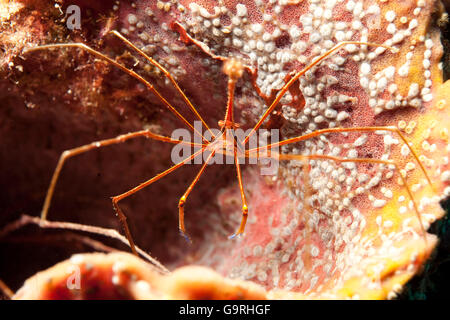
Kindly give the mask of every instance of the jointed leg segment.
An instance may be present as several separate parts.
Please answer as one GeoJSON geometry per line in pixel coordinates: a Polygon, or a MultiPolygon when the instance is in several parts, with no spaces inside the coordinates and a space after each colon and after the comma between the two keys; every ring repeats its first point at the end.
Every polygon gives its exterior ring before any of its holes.
{"type": "Polygon", "coordinates": [[[343,162],[370,163],[386,165],[393,165],[398,173],[402,181],[411,200],[420,225],[421,231],[423,234],[425,244],[427,243],[426,236],[426,231],[423,224],[418,208],[411,190],[408,185],[406,179],[400,172],[398,165],[393,161],[377,159],[365,158],[350,158],[352,159],[338,157],[334,156],[324,155],[308,155],[286,154],[279,154],[278,156],[280,160],[304,160],[306,159],[311,160],[316,159],[331,160],[337,162],[343,162]]]}
{"type": "Polygon", "coordinates": [[[212,137],[215,137],[213,133],[208,126],[191,102],[187,97],[173,77],[165,68],[152,58],[132,43],[116,30],[111,31],[111,33],[120,39],[146,59],[149,62],[163,72],[164,74],[170,81],[179,93],[182,95],[183,99],[188,105],[192,111],[210,133],[212,137]]]}
{"type": "MultiPolygon", "coordinates": [[[[61,155],[51,180],[44,203],[43,208],[41,212],[41,220],[46,220],[51,201],[57,181],[61,171],[64,164],[67,159],[76,155],[98,148],[110,145],[119,143],[124,142],[130,139],[140,137],[144,137],[151,138],[156,140],[174,143],[189,143],[182,141],[173,139],[156,134],[155,134],[148,130],[143,130],[139,131],[120,135],[114,138],[97,141],[89,144],[72,149],[64,151],[61,155]]],[[[190,143],[188,144],[195,145],[190,143]]]]}
{"type": "Polygon", "coordinates": [[[392,132],[397,134],[401,139],[407,147],[419,165],[422,171],[425,176],[430,187],[434,192],[434,189],[430,179],[423,165],[414,149],[410,146],[406,138],[402,133],[397,127],[383,126],[369,126],[367,127],[360,127],[338,128],[330,128],[320,129],[307,134],[291,138],[278,142],[262,147],[254,148],[247,151],[247,155],[256,154],[262,149],[272,149],[272,148],[303,141],[328,133],[357,132],[364,132],[387,131],[392,132]]]}
{"type": "MultiPolygon", "coordinates": [[[[59,175],[66,160],[71,157],[98,148],[123,142],[133,138],[142,137],[152,138],[152,139],[176,144],[179,143],[188,144],[192,146],[199,146],[198,144],[177,140],[156,134],[148,130],[143,130],[121,135],[114,138],[97,141],[89,144],[72,149],[64,151],[61,155],[51,180],[44,203],[41,215],[42,222],[46,220],[51,201],[59,175]]],[[[113,201],[114,207],[124,227],[128,239],[133,252],[137,254],[129,229],[126,223],[126,219],[117,204],[117,201],[113,201]]],[[[169,169],[169,173],[181,165],[178,164],[179,165],[169,169]]],[[[155,181],[162,177],[157,176],[155,181]]],[[[195,157],[195,153],[192,157],[195,157]]]]}
{"type": "Polygon", "coordinates": [[[245,194],[243,186],[242,176],[239,161],[239,157],[238,157],[236,149],[235,148],[234,155],[234,159],[237,172],[237,176],[238,180],[242,203],[242,216],[241,223],[239,228],[234,234],[229,237],[230,239],[235,237],[243,233],[244,231],[248,215],[248,208],[245,194]]]}
{"type": "Polygon", "coordinates": [[[161,94],[151,83],[146,80],[141,76],[132,70],[127,68],[121,64],[100,52],[97,51],[88,46],[83,43],[62,43],[60,44],[56,44],[44,45],[25,49],[24,52],[52,49],[53,48],[77,48],[82,49],[99,58],[115,66],[136,79],[145,85],[166,107],[180,120],[187,126],[197,134],[202,137],[203,141],[206,143],[208,142],[201,132],[200,132],[178,112],[161,94]]]}
{"type": "Polygon", "coordinates": [[[281,99],[288,90],[292,84],[296,81],[308,71],[325,59],[331,55],[335,53],[343,47],[350,44],[359,45],[364,45],[376,47],[381,47],[393,50],[394,48],[385,45],[373,43],[353,41],[342,41],[333,47],[325,53],[312,62],[306,67],[294,75],[280,90],[277,94],[274,100],[257,123],[252,129],[246,137],[243,142],[244,146],[248,142],[251,136],[256,132],[266,119],[272,112],[278,104],[281,99]]]}
{"type": "Polygon", "coordinates": [[[186,191],[180,199],[179,202],[178,206],[179,210],[179,230],[183,237],[189,242],[191,242],[190,238],[189,237],[186,233],[184,222],[184,206],[186,202],[187,198],[195,185],[198,181],[206,168],[206,167],[215,154],[215,150],[213,150],[203,165],[193,181],[187,189],[186,191]]]}
{"type": "Polygon", "coordinates": [[[196,152],[186,159],[178,163],[166,170],[158,174],[152,178],[142,183],[136,187],[124,193],[117,196],[112,197],[113,207],[119,218],[121,222],[126,233],[128,239],[132,248],[133,253],[136,252],[133,240],[127,223],[125,214],[123,213],[118,204],[119,201],[137,192],[155,182],[159,180],[177,169],[193,159],[204,151],[204,147],[202,149],[196,152]]]}

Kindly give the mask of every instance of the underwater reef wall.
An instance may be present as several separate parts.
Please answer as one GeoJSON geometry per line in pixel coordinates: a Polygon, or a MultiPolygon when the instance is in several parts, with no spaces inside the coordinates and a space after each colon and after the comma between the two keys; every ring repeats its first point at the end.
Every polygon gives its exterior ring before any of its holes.
{"type": "MultiPolygon", "coordinates": [[[[212,297],[224,297],[219,290],[225,283],[231,291],[248,285],[235,298],[348,298],[379,299],[396,297],[407,281],[419,271],[439,239],[422,231],[445,214],[439,202],[450,195],[449,82],[443,82],[443,52],[438,25],[445,8],[439,1],[396,1],[242,1],[79,1],[12,1],[0,3],[0,41],[3,51],[0,57],[0,153],[1,227],[18,218],[22,213],[39,216],[51,176],[62,151],[132,131],[148,129],[167,136],[184,125],[168,111],[161,101],[138,80],[82,49],[64,48],[27,52],[23,50],[44,44],[82,42],[144,76],[191,124],[196,119],[181,96],[162,72],[109,32],[115,29],[167,69],[211,128],[223,119],[228,100],[227,77],[222,71],[223,62],[233,57],[244,64],[244,75],[237,81],[234,99],[235,119],[244,129],[253,128],[286,82],[302,69],[342,41],[361,41],[394,48],[349,43],[294,82],[263,126],[279,130],[282,140],[329,128],[396,127],[401,131],[362,131],[326,133],[279,149],[282,154],[330,156],[307,161],[281,161],[276,175],[262,176],[257,165],[242,166],[249,216],[243,237],[228,239],[241,222],[241,196],[234,166],[209,165],[186,203],[186,228],[193,241],[191,246],[178,233],[178,201],[199,170],[201,165],[187,165],[121,203],[137,245],[174,272],[168,276],[150,268],[147,275],[137,259],[126,254],[82,256],[62,263],[97,269],[99,277],[113,276],[114,258],[139,267],[138,278],[147,283],[162,283],[158,292],[143,296],[131,294],[123,298],[157,298],[170,291],[169,297],[197,297],[194,293],[203,288],[212,297]],[[80,8],[80,29],[69,30],[70,15],[65,11],[70,4],[80,8]],[[334,161],[331,157],[380,159],[387,163],[334,161]],[[211,273],[210,283],[200,281],[203,271],[211,273]],[[199,281],[184,282],[187,273],[199,281]],[[417,153],[417,159],[402,139],[417,153]],[[420,163],[430,179],[430,185],[420,163]]],[[[111,207],[111,196],[119,195],[171,166],[171,145],[144,138],[74,156],[64,167],[48,217],[49,221],[60,221],[123,230],[111,207]]],[[[16,289],[27,277],[76,253],[94,250],[85,238],[83,243],[71,233],[29,227],[7,236],[1,243],[2,264],[0,277],[16,289]]],[[[43,285],[42,290],[28,294],[26,284],[16,297],[49,298],[54,288],[43,285]]],[[[64,283],[63,268],[57,266],[43,273],[64,283]]],[[[80,297],[80,292],[72,292],[65,298],[80,297]]],[[[106,240],[108,248],[118,245],[112,240],[106,240]]]]}

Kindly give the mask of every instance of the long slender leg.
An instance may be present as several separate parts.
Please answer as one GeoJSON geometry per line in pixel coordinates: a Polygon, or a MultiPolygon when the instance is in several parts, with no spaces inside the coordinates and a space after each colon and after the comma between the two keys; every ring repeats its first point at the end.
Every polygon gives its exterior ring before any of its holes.
{"type": "Polygon", "coordinates": [[[338,157],[334,156],[324,155],[307,155],[285,154],[279,154],[278,157],[279,160],[309,160],[320,159],[331,160],[337,162],[346,162],[367,163],[371,163],[387,165],[393,165],[398,173],[412,202],[416,215],[418,219],[425,243],[427,245],[426,235],[426,231],[423,224],[415,199],[410,188],[407,183],[406,179],[400,172],[398,165],[393,161],[377,159],[365,158],[350,158],[352,159],[338,157]]]}
{"type": "Polygon", "coordinates": [[[397,127],[379,126],[375,126],[371,127],[361,127],[339,128],[332,128],[320,129],[310,133],[296,137],[291,138],[262,147],[253,148],[248,150],[247,153],[250,154],[259,152],[261,148],[268,149],[302,141],[316,137],[323,134],[337,132],[361,132],[388,131],[396,133],[401,139],[410,151],[418,163],[421,169],[427,180],[429,185],[434,192],[433,186],[425,168],[414,149],[410,146],[406,138],[397,127]]]}
{"type": "Polygon", "coordinates": [[[195,185],[198,181],[206,168],[206,167],[212,158],[215,154],[215,150],[213,150],[204,163],[195,178],[181,198],[180,198],[178,206],[179,210],[179,230],[183,237],[189,242],[191,242],[190,238],[189,237],[186,233],[184,222],[184,206],[186,202],[187,198],[195,185]]]}
{"type": "Polygon", "coordinates": [[[239,157],[238,157],[236,149],[234,151],[234,158],[237,172],[237,176],[238,180],[242,203],[242,216],[241,223],[239,228],[234,234],[229,237],[231,239],[243,233],[245,228],[246,223],[248,216],[248,208],[245,194],[243,186],[241,171],[239,161],[239,157]]]}
{"type": "Polygon", "coordinates": [[[12,299],[14,293],[0,278],[0,290],[8,299],[12,299]]]}
{"type": "Polygon", "coordinates": [[[183,122],[197,134],[202,137],[205,143],[209,143],[202,134],[202,133],[197,130],[167,101],[151,83],[146,80],[141,76],[135,72],[127,68],[113,59],[91,48],[83,43],[63,43],[61,44],[52,44],[39,46],[31,48],[24,49],[24,53],[32,51],[45,50],[53,48],[64,48],[68,47],[75,48],[79,48],[85,50],[95,56],[110,63],[141,82],[172,112],[177,118],[183,122]]]}
{"type": "Polygon", "coordinates": [[[46,220],[51,201],[57,181],[65,161],[69,158],[79,154],[84,153],[93,149],[102,147],[123,142],[133,138],[142,137],[142,136],[153,139],[166,142],[177,143],[187,143],[193,145],[198,145],[193,143],[177,140],[155,134],[148,130],[143,130],[139,131],[120,135],[114,138],[98,141],[72,149],[64,151],[61,155],[54,172],[49,186],[41,213],[41,219],[46,220]]]}
{"type": "Polygon", "coordinates": [[[335,45],[335,46],[319,57],[302,70],[295,74],[282,88],[278,93],[276,97],[269,107],[265,112],[261,118],[249,133],[246,137],[243,142],[244,146],[248,141],[249,139],[262,124],[268,116],[269,116],[292,84],[303,75],[312,68],[331,55],[335,53],[344,46],[351,44],[360,45],[364,45],[378,47],[382,47],[393,50],[393,48],[385,45],[373,43],[353,41],[344,41],[335,45]]]}
{"type": "Polygon", "coordinates": [[[152,178],[142,183],[136,187],[128,191],[117,196],[112,197],[112,201],[113,207],[118,217],[121,222],[124,229],[131,248],[133,253],[137,255],[134,242],[126,220],[127,218],[118,205],[119,201],[137,192],[162,178],[185,164],[193,159],[204,151],[204,146],[202,149],[196,152],[184,160],[178,163],[164,171],[158,174],[152,178]]]}
{"type": "Polygon", "coordinates": [[[149,62],[163,72],[165,76],[169,79],[178,92],[182,95],[183,99],[188,105],[192,111],[202,123],[205,127],[210,133],[213,138],[215,137],[213,133],[204,120],[182,90],[171,74],[161,65],[155,60],[149,56],[121,34],[118,31],[114,30],[110,32],[120,39],[146,59],[149,62]]]}

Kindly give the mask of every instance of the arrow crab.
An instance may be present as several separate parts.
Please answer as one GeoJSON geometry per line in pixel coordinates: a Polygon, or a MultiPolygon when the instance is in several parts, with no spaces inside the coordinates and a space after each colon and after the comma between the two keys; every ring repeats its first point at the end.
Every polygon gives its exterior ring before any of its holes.
{"type": "MultiPolygon", "coordinates": [[[[178,80],[177,69],[157,61],[145,48],[134,44],[116,30],[111,33],[161,75],[186,105],[189,112],[206,129],[205,134],[195,126],[173,101],[137,71],[82,43],[50,44],[26,50],[35,51],[73,47],[90,54],[109,65],[118,68],[137,80],[154,94],[159,104],[170,110],[176,119],[201,140],[192,142],[162,135],[151,130],[142,130],[99,141],[65,151],[61,156],[50,184],[41,217],[45,222],[57,179],[66,160],[80,153],[139,137],[145,137],[196,150],[184,159],[174,162],[173,166],[134,188],[112,198],[114,208],[120,219],[133,252],[138,251],[128,226],[124,209],[118,204],[124,199],[201,156],[202,166],[178,202],[179,231],[188,238],[184,220],[184,211],[194,185],[202,184],[201,177],[216,156],[230,157],[235,170],[240,207],[239,220],[231,237],[244,235],[228,241],[221,250],[212,249],[195,261],[213,266],[228,276],[254,280],[271,288],[284,288],[288,290],[325,290],[327,275],[336,276],[336,286],[349,279],[337,276],[351,269],[353,262],[374,254],[394,256],[390,243],[411,237],[416,247],[430,247],[425,231],[431,221],[427,216],[424,194],[431,194],[435,172],[430,173],[430,160],[411,138],[418,123],[411,121],[407,123],[398,117],[388,118],[389,110],[408,105],[412,106],[421,104],[417,86],[412,81],[406,96],[401,97],[392,78],[398,73],[402,77],[408,74],[405,70],[388,64],[378,69],[368,60],[385,59],[400,59],[401,54],[389,52],[398,39],[371,43],[363,36],[360,41],[346,40],[340,25],[336,24],[334,39],[320,50],[306,49],[299,28],[264,33],[256,23],[241,28],[235,21],[251,15],[240,5],[236,5],[236,16],[230,17],[232,27],[221,30],[223,34],[232,36],[232,40],[223,43],[241,48],[248,56],[231,51],[210,50],[215,45],[192,25],[175,22],[170,26],[187,46],[191,44],[221,65],[228,84],[226,104],[218,106],[225,115],[218,123],[219,130],[210,129],[198,102],[194,103],[178,80]],[[256,188],[246,182],[241,166],[256,159],[270,159],[283,163],[273,180],[284,186],[272,193],[260,185],[256,188]],[[253,107],[256,111],[249,121],[243,117],[242,88],[249,85],[266,102],[253,107]],[[261,146],[250,146],[251,139],[259,135],[259,128],[281,129],[280,118],[283,125],[283,139],[261,146]],[[290,48],[298,54],[296,62],[289,66],[290,58],[276,52],[266,56],[281,63],[267,63],[259,53],[274,49],[290,48]],[[346,90],[362,86],[368,96],[338,94],[331,88],[347,85],[346,90]],[[226,245],[238,247],[222,265],[217,261],[227,255],[226,245]],[[279,199],[278,205],[271,207],[266,201],[279,199]],[[244,135],[236,133],[242,128],[248,129],[244,135]],[[254,41],[251,37],[257,35],[263,41],[254,41]],[[283,61],[288,72],[280,67],[283,61]]],[[[387,277],[397,268],[381,257],[360,267],[370,280],[387,277]]],[[[207,28],[217,27],[216,16],[192,4],[190,11],[207,28]]],[[[418,264],[423,256],[408,251],[400,265],[418,264]]],[[[139,28],[136,16],[130,15],[128,21],[132,28],[139,28]]],[[[429,102],[430,92],[422,89],[421,96],[424,103],[429,102]]],[[[424,37],[419,45],[429,49],[431,39],[424,37]]],[[[389,23],[396,19],[394,14],[386,12],[385,17],[389,23]]],[[[314,15],[325,17],[325,13],[316,8],[314,15]]],[[[353,11],[358,10],[349,2],[345,9],[353,11]]],[[[310,19],[301,19],[306,31],[310,19]]],[[[415,24],[412,20],[408,30],[414,30],[415,24]]],[[[373,6],[366,11],[370,15],[375,10],[373,6]]],[[[352,275],[358,275],[356,263],[352,275]]],[[[327,33],[325,24],[319,32],[327,33]]],[[[408,61],[412,59],[410,54],[404,54],[408,61]]],[[[309,30],[313,42],[315,33],[309,30]]],[[[209,97],[205,89],[202,97],[209,97]]],[[[352,29],[360,25],[355,22],[352,29]]]]}

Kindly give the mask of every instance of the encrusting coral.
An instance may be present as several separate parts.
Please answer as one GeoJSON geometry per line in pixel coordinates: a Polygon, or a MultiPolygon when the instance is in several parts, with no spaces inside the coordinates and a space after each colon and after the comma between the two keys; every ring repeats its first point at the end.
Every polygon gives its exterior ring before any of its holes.
{"type": "Polygon", "coordinates": [[[162,275],[154,270],[152,266],[128,253],[99,254],[73,255],[70,260],[61,263],[27,280],[24,286],[16,293],[15,298],[20,299],[96,299],[100,298],[107,299],[267,299],[267,293],[262,287],[249,282],[225,279],[208,268],[196,266],[181,267],[169,275],[162,275]]]}
{"type": "MultiPolygon", "coordinates": [[[[281,138],[289,138],[329,127],[396,126],[415,150],[431,181],[431,188],[417,160],[398,134],[389,131],[329,133],[280,149],[285,153],[393,160],[398,167],[371,163],[341,163],[330,160],[309,160],[308,165],[295,161],[281,161],[277,175],[261,177],[259,168],[245,165],[243,180],[248,197],[249,217],[244,237],[226,239],[239,225],[241,200],[233,169],[210,165],[186,206],[186,226],[194,241],[191,247],[177,233],[177,201],[199,169],[184,169],[133,198],[122,202],[137,243],[175,272],[163,276],[129,254],[79,255],[31,278],[17,293],[15,298],[305,298],[351,298],[374,299],[395,297],[406,282],[418,271],[435,246],[437,238],[421,231],[445,213],[438,202],[450,195],[449,133],[450,82],[443,83],[439,30],[434,23],[444,10],[438,0],[390,1],[250,1],[136,1],[132,3],[115,1],[70,1],[81,8],[81,30],[67,30],[66,1],[17,1],[0,4],[2,56],[0,60],[1,84],[2,135],[7,136],[0,159],[11,171],[0,178],[6,197],[31,201],[25,208],[5,200],[10,205],[1,221],[11,220],[23,210],[37,213],[60,152],[86,143],[149,127],[167,135],[180,124],[143,85],[81,49],[55,49],[24,54],[22,49],[49,43],[83,42],[135,70],[150,81],[192,122],[191,114],[178,93],[157,69],[145,63],[128,47],[108,33],[114,28],[168,69],[211,127],[223,118],[227,100],[226,77],[221,70],[224,58],[239,58],[246,70],[236,86],[235,115],[243,128],[253,128],[280,88],[299,70],[341,41],[363,41],[397,48],[397,53],[382,47],[347,45],[304,75],[288,90],[264,127],[281,130],[281,138]],[[67,268],[75,264],[81,266],[81,284],[95,285],[96,279],[108,279],[95,295],[67,289],[67,268]],[[136,281],[125,280],[113,272],[117,264],[128,266],[136,281]],[[29,285],[36,278],[54,280],[33,288],[29,285]],[[399,174],[404,175],[415,199],[410,197],[399,174]],[[17,147],[8,154],[7,146],[17,147]]],[[[60,181],[48,220],[75,221],[90,225],[118,227],[108,197],[124,192],[170,166],[170,148],[160,143],[138,141],[70,160],[60,181]]]]}

